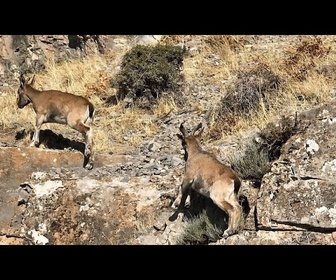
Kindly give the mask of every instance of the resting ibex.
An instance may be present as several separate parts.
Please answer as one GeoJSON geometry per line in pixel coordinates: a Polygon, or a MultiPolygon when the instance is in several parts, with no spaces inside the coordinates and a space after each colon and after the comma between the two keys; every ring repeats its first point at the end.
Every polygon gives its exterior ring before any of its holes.
{"type": "Polygon", "coordinates": [[[66,124],[78,131],[85,137],[85,144],[84,155],[87,159],[84,160],[85,168],[89,169],[93,169],[93,138],[92,129],[89,125],[93,119],[95,111],[93,104],[86,99],[86,98],[69,93],[56,90],[49,90],[41,91],[36,89],[32,86],[34,82],[35,76],[32,77],[29,83],[24,78],[23,74],[20,75],[20,85],[18,91],[17,105],[21,109],[30,103],[32,103],[36,116],[35,132],[30,146],[35,147],[39,146],[40,141],[39,136],[42,123],[51,123],[66,124]]]}
{"type": "Polygon", "coordinates": [[[224,231],[223,236],[225,238],[238,232],[242,215],[242,209],[239,203],[238,193],[241,185],[241,181],[231,168],[225,165],[218,160],[211,154],[201,148],[198,141],[203,130],[201,122],[192,130],[191,134],[188,135],[182,123],[180,126],[180,130],[183,135],[177,134],[177,136],[182,140],[182,145],[185,151],[185,159],[186,161],[184,178],[178,195],[172,206],[175,208],[178,206],[176,213],[183,209],[191,188],[202,195],[211,198],[214,203],[228,214],[229,219],[228,224],[228,228],[224,231]],[[202,128],[198,135],[195,135],[195,132],[202,128]]]}

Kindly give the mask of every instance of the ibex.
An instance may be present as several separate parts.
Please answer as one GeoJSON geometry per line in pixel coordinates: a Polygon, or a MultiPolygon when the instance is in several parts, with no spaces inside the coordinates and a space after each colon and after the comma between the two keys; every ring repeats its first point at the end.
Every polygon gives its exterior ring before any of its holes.
{"type": "Polygon", "coordinates": [[[175,214],[182,210],[185,206],[185,202],[189,194],[190,188],[204,196],[211,198],[214,203],[228,214],[228,227],[221,236],[225,238],[238,232],[242,215],[242,209],[239,203],[238,193],[241,185],[241,181],[232,169],[219,161],[214,155],[202,149],[199,143],[199,139],[203,131],[202,123],[198,124],[188,136],[182,122],[180,129],[182,134],[177,134],[181,141],[185,152],[185,165],[184,178],[180,187],[179,194],[171,206],[178,209],[175,214]],[[195,136],[195,132],[202,128],[202,130],[195,136]]]}
{"type": "Polygon", "coordinates": [[[35,130],[30,147],[38,147],[40,142],[39,136],[41,127],[43,123],[51,123],[66,124],[78,131],[85,137],[85,143],[84,156],[86,157],[84,161],[85,168],[89,169],[93,169],[93,134],[92,129],[89,125],[93,120],[95,112],[93,104],[83,97],[69,93],[56,90],[46,90],[42,91],[34,88],[33,85],[35,79],[35,75],[31,78],[30,82],[27,83],[22,73],[20,79],[20,85],[18,91],[17,106],[21,109],[31,103],[36,114],[35,130]]]}

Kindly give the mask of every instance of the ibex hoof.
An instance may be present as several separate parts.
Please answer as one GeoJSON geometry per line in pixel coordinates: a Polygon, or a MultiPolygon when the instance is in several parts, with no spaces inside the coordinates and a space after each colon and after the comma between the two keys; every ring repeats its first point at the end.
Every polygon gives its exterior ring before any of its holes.
{"type": "Polygon", "coordinates": [[[37,142],[30,142],[32,143],[28,146],[33,147],[38,147],[39,145],[39,143],[37,142]]]}
{"type": "Polygon", "coordinates": [[[226,238],[224,239],[228,238],[228,237],[233,235],[237,233],[237,230],[225,230],[223,234],[222,233],[222,238],[226,238]]]}
{"type": "Polygon", "coordinates": [[[176,201],[176,199],[171,206],[173,209],[177,209],[180,203],[180,201],[176,201]]]}
{"type": "Polygon", "coordinates": [[[229,233],[226,232],[226,231],[222,234],[222,238],[226,239],[227,238],[229,237],[229,233]]]}
{"type": "Polygon", "coordinates": [[[85,167],[86,169],[91,170],[93,169],[93,163],[88,163],[85,167]]]}

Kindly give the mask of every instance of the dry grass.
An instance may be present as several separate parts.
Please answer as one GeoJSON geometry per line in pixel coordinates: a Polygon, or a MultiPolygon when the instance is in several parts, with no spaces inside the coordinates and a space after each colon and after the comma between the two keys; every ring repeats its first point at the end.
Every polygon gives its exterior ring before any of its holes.
{"type": "Polygon", "coordinates": [[[200,42],[200,46],[197,52],[193,54],[193,56],[185,59],[184,68],[184,72],[186,80],[205,79],[224,90],[223,81],[228,80],[232,72],[238,69],[239,61],[233,50],[240,46],[241,39],[237,36],[229,36],[217,35],[207,36],[202,36],[192,37],[188,40],[196,40],[200,42]]]}
{"type": "MultiPolygon", "coordinates": [[[[298,111],[304,110],[332,99],[330,93],[334,86],[334,82],[336,74],[325,75],[316,70],[335,61],[335,40],[329,36],[313,37],[315,36],[301,36],[300,40],[292,40],[290,44],[283,44],[278,47],[274,44],[267,48],[252,50],[243,50],[239,52],[231,53],[235,58],[231,58],[232,61],[236,61],[235,65],[239,65],[239,69],[248,69],[256,65],[267,65],[270,70],[286,82],[279,91],[279,96],[273,96],[268,105],[261,103],[257,111],[249,115],[243,115],[238,118],[233,128],[233,132],[222,131],[222,138],[228,138],[232,137],[237,138],[254,128],[259,128],[263,127],[269,122],[282,115],[290,115],[298,111]],[[297,63],[291,63],[294,59],[297,63]]],[[[232,73],[232,80],[236,71],[232,66],[229,71],[226,64],[221,72],[232,73]]],[[[217,46],[212,50],[208,50],[208,52],[216,52],[217,46]]]]}
{"type": "MultiPolygon", "coordinates": [[[[109,53],[108,57],[96,55],[83,59],[63,62],[58,64],[51,58],[46,65],[46,71],[41,74],[36,74],[35,83],[35,87],[41,90],[51,89],[55,89],[69,92],[87,97],[95,106],[97,111],[93,125],[95,136],[95,148],[96,152],[109,152],[116,153],[120,151],[120,144],[125,144],[136,147],[144,137],[149,137],[156,132],[156,125],[151,121],[152,117],[140,110],[132,109],[125,110],[121,105],[107,106],[104,102],[104,97],[115,94],[109,84],[110,78],[115,75],[117,66],[121,59],[121,54],[109,53]],[[115,142],[117,145],[110,145],[115,142]]],[[[32,131],[35,120],[35,113],[30,105],[21,110],[17,108],[16,101],[16,94],[17,88],[10,88],[6,93],[1,96],[0,110],[2,111],[0,119],[0,124],[2,128],[13,127],[13,123],[23,127],[32,131]]],[[[82,140],[82,136],[78,133],[65,126],[57,124],[44,124],[42,129],[50,129],[56,133],[62,134],[66,137],[82,140]]]]}
{"type": "MultiPolygon", "coordinates": [[[[238,138],[252,129],[263,127],[271,120],[281,115],[290,114],[330,100],[330,92],[334,86],[335,74],[324,75],[316,70],[321,66],[332,64],[336,57],[335,36],[302,36],[297,40],[290,40],[290,44],[285,42],[279,45],[271,43],[267,49],[257,44],[255,48],[250,47],[245,36],[211,35],[197,36],[191,35],[183,36],[162,36],[162,43],[181,43],[194,40],[200,42],[198,49],[193,55],[185,58],[183,74],[187,83],[199,81],[219,87],[222,92],[226,92],[228,83],[233,79],[238,71],[244,69],[250,69],[256,65],[266,65],[274,73],[285,80],[285,85],[279,91],[279,95],[272,99],[269,107],[261,102],[259,109],[252,114],[239,116],[231,133],[222,132],[221,138],[238,138]]],[[[47,62],[46,71],[42,74],[36,74],[36,88],[41,89],[57,89],[85,96],[95,104],[97,111],[94,125],[96,151],[117,153],[122,145],[135,147],[145,138],[153,136],[157,131],[157,126],[154,120],[158,117],[163,117],[178,107],[171,98],[162,99],[154,110],[154,114],[150,115],[144,111],[132,108],[125,110],[120,104],[107,106],[104,102],[104,98],[115,94],[109,83],[110,79],[115,75],[122,58],[123,52],[110,51],[104,55],[94,55],[81,59],[58,63],[52,58],[47,62]]],[[[31,106],[19,111],[16,105],[16,94],[17,88],[9,88],[0,94],[0,128],[5,129],[20,126],[32,130],[35,116],[31,106]]],[[[51,129],[57,133],[71,133],[71,138],[75,133],[61,125],[45,124],[43,129],[51,129]]],[[[196,99],[193,106],[197,112],[204,112],[202,105],[196,99]]],[[[213,120],[211,125],[217,121],[213,120]]]]}

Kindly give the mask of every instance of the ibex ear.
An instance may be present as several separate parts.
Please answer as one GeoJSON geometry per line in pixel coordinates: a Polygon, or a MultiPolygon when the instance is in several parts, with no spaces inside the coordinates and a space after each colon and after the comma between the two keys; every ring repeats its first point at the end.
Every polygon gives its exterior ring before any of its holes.
{"type": "Polygon", "coordinates": [[[196,136],[195,134],[194,137],[199,138],[200,138],[204,130],[204,126],[203,129],[202,127],[200,131],[199,129],[199,131],[196,136]]]}
{"type": "Polygon", "coordinates": [[[176,135],[182,142],[184,140],[184,136],[180,134],[176,134],[176,135]]]}
{"type": "Polygon", "coordinates": [[[187,133],[183,125],[184,122],[182,122],[179,129],[180,129],[181,132],[184,137],[187,137],[187,133]]]}
{"type": "Polygon", "coordinates": [[[196,131],[197,131],[201,129],[200,133],[198,134],[201,134],[203,130],[202,123],[200,123],[192,130],[191,134],[194,136],[197,136],[195,135],[196,131]]]}
{"type": "Polygon", "coordinates": [[[20,86],[23,87],[25,83],[25,79],[23,74],[21,74],[20,77],[19,82],[20,80],[20,86]]]}
{"type": "Polygon", "coordinates": [[[32,85],[34,85],[35,81],[35,75],[33,75],[33,76],[30,80],[29,84],[32,85]]]}

